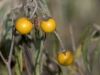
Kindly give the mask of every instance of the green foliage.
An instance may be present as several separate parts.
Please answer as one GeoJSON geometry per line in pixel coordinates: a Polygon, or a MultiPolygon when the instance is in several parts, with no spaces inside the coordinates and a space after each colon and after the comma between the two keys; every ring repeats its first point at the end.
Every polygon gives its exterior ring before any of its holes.
{"type": "Polygon", "coordinates": [[[12,26],[11,15],[10,13],[7,17],[6,22],[5,20],[5,24],[4,37],[4,45],[5,51],[8,57],[10,48],[12,37],[12,26]]]}
{"type": "Polygon", "coordinates": [[[60,49],[60,44],[58,39],[54,33],[53,37],[54,35],[54,39],[53,52],[53,57],[56,58],[57,58],[57,53],[61,48],[60,49]]]}
{"type": "MultiPolygon", "coordinates": [[[[68,75],[75,75],[76,73],[76,72],[83,75],[87,73],[90,74],[94,74],[99,75],[99,70],[100,70],[99,66],[100,58],[99,52],[100,54],[100,37],[99,30],[95,29],[93,31],[93,26],[91,25],[89,26],[87,26],[87,27],[84,31],[79,40],[79,45],[77,48],[75,54],[74,52],[75,60],[75,61],[71,66],[67,67],[67,68],[65,71],[62,67],[57,61],[57,53],[58,53],[60,49],[60,45],[59,40],[55,34],[53,33],[49,36],[53,36],[53,46],[52,51],[48,51],[45,49],[49,48],[45,46],[45,42],[44,42],[47,37],[45,39],[45,35],[49,35],[42,32],[40,28],[40,30],[35,30],[35,29],[30,33],[26,35],[22,35],[18,34],[15,35],[15,46],[13,54],[15,62],[14,64],[15,64],[12,69],[13,69],[14,75],[20,75],[24,72],[23,69],[23,62],[22,64],[23,56],[23,50],[19,48],[20,45],[24,47],[27,55],[26,56],[28,60],[28,57],[31,61],[32,62],[28,61],[28,68],[32,67],[31,71],[30,69],[30,74],[32,69],[33,74],[32,72],[33,75],[38,75],[42,74],[42,73],[47,75],[48,74],[54,75],[58,74],[59,75],[63,75],[63,72],[68,71],[72,71],[65,74],[68,75]],[[96,47],[95,48],[92,53],[92,58],[90,54],[91,52],[91,45],[95,40],[97,43],[96,47]],[[80,61],[80,60],[81,56],[83,58],[81,59],[84,63],[80,66],[84,66],[87,72],[83,71],[83,67],[79,67],[80,63],[78,63],[76,62],[77,60],[80,61]],[[49,52],[52,52],[52,55],[50,55],[49,52]],[[22,45],[25,44],[25,46],[22,45]],[[30,55],[30,57],[27,56],[30,55]],[[46,53],[47,51],[48,53],[46,53]],[[34,60],[33,58],[34,56],[34,60]]],[[[12,38],[12,19],[11,15],[12,17],[11,11],[7,16],[6,15],[7,10],[8,12],[9,3],[10,2],[6,3],[5,3],[0,10],[0,23],[2,23],[0,26],[1,28],[3,24],[4,25],[5,29],[2,31],[4,31],[3,38],[4,36],[4,41],[2,47],[0,46],[1,47],[0,50],[4,56],[5,57],[7,57],[7,58],[4,59],[8,59],[8,56],[9,55],[12,38]],[[6,19],[5,21],[4,21],[4,17],[6,16],[6,19]],[[4,24],[3,21],[6,22],[4,24]]],[[[66,10],[67,8],[67,18],[70,19],[74,16],[75,11],[74,10],[74,5],[73,6],[70,6],[70,2],[71,4],[72,2],[69,1],[66,10]]],[[[48,16],[51,17],[51,15],[46,2],[44,1],[46,0],[39,0],[39,4],[41,8],[45,11],[48,16]]],[[[3,75],[7,75],[7,69],[5,65],[1,61],[3,60],[0,60],[0,69],[1,67],[0,74],[3,75]]],[[[26,8],[26,9],[22,15],[20,16],[29,16],[32,11],[30,8],[30,10],[26,8]]],[[[35,15],[36,17],[37,15],[42,18],[41,12],[38,10],[35,15]]],[[[17,13],[17,9],[21,9],[21,5],[20,7],[16,7],[13,12],[16,13],[17,13]]],[[[47,41],[47,45],[50,45],[49,41],[48,43],[47,41]]],[[[16,15],[14,19],[15,21],[16,19],[16,15]]],[[[30,2],[30,0],[26,1],[29,2],[30,2]]],[[[32,22],[34,23],[33,20],[32,22]]],[[[25,72],[27,71],[26,69],[25,72]]],[[[73,3],[74,4],[74,1],[73,3]]],[[[18,19],[18,16],[17,17],[18,19]]]]}
{"type": "Polygon", "coordinates": [[[0,64],[0,69],[1,67],[0,74],[3,75],[8,75],[7,68],[6,66],[1,63],[0,64]]]}
{"type": "Polygon", "coordinates": [[[78,59],[82,54],[82,46],[84,45],[80,44],[77,48],[74,56],[75,56],[75,59],[78,59]]]}
{"type": "Polygon", "coordinates": [[[79,43],[82,43],[90,34],[93,28],[93,27],[94,26],[91,25],[87,26],[87,27],[82,34],[79,40],[79,43]]]}
{"type": "Polygon", "coordinates": [[[0,12],[0,27],[4,24],[2,24],[4,20],[4,17],[6,17],[6,15],[9,9],[10,2],[7,2],[1,7],[0,12]]]}
{"type": "Polygon", "coordinates": [[[47,5],[45,0],[40,0],[39,2],[41,7],[46,13],[47,15],[51,17],[51,15],[47,5]]]}
{"type": "Polygon", "coordinates": [[[91,36],[89,37],[84,41],[83,45],[82,52],[84,63],[84,64],[86,67],[89,73],[91,73],[90,67],[89,64],[88,52],[91,42],[92,37],[91,36]]]}
{"type": "Polygon", "coordinates": [[[15,75],[21,75],[22,73],[23,68],[22,67],[22,63],[23,65],[22,60],[22,50],[18,48],[20,47],[15,47],[14,51],[15,61],[14,74],[15,75]]]}
{"type": "Polygon", "coordinates": [[[42,35],[43,37],[42,32],[40,29],[39,34],[34,34],[39,37],[36,37],[37,40],[36,41],[36,46],[37,44],[35,55],[36,53],[35,58],[36,56],[35,63],[35,70],[34,75],[40,75],[39,71],[38,73],[40,66],[39,68],[39,64],[38,64],[40,61],[41,56],[43,48],[43,42],[42,35]]]}
{"type": "MultiPolygon", "coordinates": [[[[98,74],[100,74],[99,70],[100,68],[99,67],[100,57],[99,52],[100,54],[100,43],[98,43],[98,44],[95,50],[94,49],[93,57],[92,70],[92,74],[100,75],[98,74]]],[[[98,41],[99,41],[99,40],[98,39],[98,41]]]]}

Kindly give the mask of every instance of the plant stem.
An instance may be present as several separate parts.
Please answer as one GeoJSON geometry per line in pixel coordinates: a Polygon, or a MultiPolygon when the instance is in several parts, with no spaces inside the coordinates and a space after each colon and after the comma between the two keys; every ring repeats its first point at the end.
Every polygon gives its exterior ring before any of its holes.
{"type": "Polygon", "coordinates": [[[20,46],[19,46],[22,50],[24,59],[26,66],[26,68],[28,75],[31,75],[29,70],[26,58],[25,51],[24,47],[20,46]]]}
{"type": "Polygon", "coordinates": [[[3,56],[1,52],[0,51],[0,55],[4,63],[7,65],[7,62],[3,56]]]}
{"type": "Polygon", "coordinates": [[[12,74],[11,68],[9,63],[7,63],[7,66],[9,75],[13,75],[12,74]]]}
{"type": "Polygon", "coordinates": [[[11,75],[12,75],[10,64],[10,63],[6,61],[6,60],[0,51],[0,55],[3,61],[6,65],[8,70],[8,74],[11,75]]]}
{"type": "Polygon", "coordinates": [[[39,42],[37,41],[39,45],[39,48],[37,48],[36,56],[35,65],[35,70],[34,75],[40,75],[40,70],[39,72],[40,69],[39,64],[42,52],[43,46],[43,39],[41,39],[42,33],[41,29],[39,34],[40,38],[39,42]]]}
{"type": "Polygon", "coordinates": [[[68,23],[69,27],[70,33],[72,44],[73,51],[75,52],[76,49],[75,42],[73,34],[73,31],[71,22],[69,20],[69,25],[68,23]]]}
{"type": "Polygon", "coordinates": [[[12,51],[13,53],[14,42],[15,36],[13,34],[12,41],[10,51],[9,56],[9,60],[8,58],[9,65],[11,63],[12,51]]]}
{"type": "Polygon", "coordinates": [[[65,49],[63,44],[60,38],[60,37],[56,31],[54,31],[54,32],[58,39],[61,45],[63,51],[65,49]]]}
{"type": "Polygon", "coordinates": [[[36,12],[38,5],[37,7],[37,2],[38,1],[34,0],[35,6],[35,8],[33,12],[29,18],[30,19],[33,17],[36,12]]]}
{"type": "Polygon", "coordinates": [[[43,47],[41,53],[40,60],[38,61],[42,63],[38,63],[40,64],[40,75],[42,73],[43,67],[43,63],[44,59],[43,61],[43,55],[45,50],[46,44],[46,33],[45,33],[44,37],[45,35],[43,42],[43,47]]]}
{"type": "Polygon", "coordinates": [[[41,9],[38,5],[38,9],[44,14],[47,14],[41,9]]]}

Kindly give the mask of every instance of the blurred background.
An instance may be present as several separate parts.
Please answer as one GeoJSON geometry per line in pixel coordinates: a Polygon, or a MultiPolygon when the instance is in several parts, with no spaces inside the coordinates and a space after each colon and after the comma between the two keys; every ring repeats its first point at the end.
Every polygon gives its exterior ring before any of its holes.
{"type": "MultiPolygon", "coordinates": [[[[69,27],[69,23],[68,21],[70,20],[72,26],[74,39],[75,41],[75,45],[77,49],[83,42],[79,42],[79,40],[82,36],[82,35],[86,28],[87,28],[87,31],[85,33],[89,33],[87,36],[83,35],[83,37],[87,38],[88,35],[89,37],[94,31],[95,30],[99,28],[100,31],[99,25],[100,23],[100,0],[46,0],[46,3],[50,12],[51,16],[55,19],[57,23],[57,27],[56,29],[61,39],[64,44],[65,48],[71,50],[71,51],[73,50],[72,45],[70,33],[69,27]],[[93,29],[90,33],[88,30],[90,29],[87,27],[92,26],[95,24],[99,26],[93,29]]],[[[63,70],[63,75],[100,75],[99,73],[100,69],[97,68],[99,67],[98,65],[100,65],[99,60],[95,60],[91,58],[94,58],[92,57],[95,49],[97,48],[98,44],[98,40],[94,41],[93,40],[91,44],[84,44],[89,47],[85,47],[85,49],[81,50],[84,52],[78,52],[78,56],[76,60],[75,61],[77,62],[72,65],[72,66],[68,68],[61,66],[60,66],[63,70]],[[93,72],[87,72],[87,68],[89,71],[89,66],[91,69],[91,65],[90,63],[94,61],[97,61],[92,64],[92,70],[93,72]],[[84,61],[84,57],[92,59],[88,61],[85,59],[84,61]],[[82,60],[82,53],[87,55],[84,55],[82,60]],[[84,67],[84,62],[85,60],[86,65],[84,67]],[[80,68],[79,68],[75,65],[77,65],[77,63],[80,68]],[[93,64],[98,64],[96,65],[93,66],[93,64]],[[95,69],[95,71],[94,72],[93,70],[95,69]],[[88,52],[88,54],[85,53],[88,52]],[[86,69],[85,67],[86,66],[86,69]]],[[[7,18],[7,14],[11,12],[11,0],[0,0],[0,46],[2,46],[2,42],[4,31],[4,23],[7,18]]],[[[54,34],[49,34],[48,37],[46,49],[47,49],[49,53],[50,51],[49,55],[53,55],[53,47],[54,47],[52,43],[54,43],[54,37],[51,36],[54,34]]],[[[23,1],[24,0],[15,0],[14,8],[20,6],[23,1]]],[[[99,50],[99,48],[98,47],[96,54],[97,56],[95,58],[100,56],[97,54],[99,50]]],[[[85,45],[81,46],[84,47],[84,46],[85,45]]],[[[43,0],[39,0],[41,1],[43,0]]],[[[87,43],[86,41],[85,43],[87,43]]],[[[57,51],[59,51],[58,49],[57,51]]]]}
{"type": "Polygon", "coordinates": [[[49,9],[53,17],[56,19],[57,23],[57,30],[59,33],[59,34],[65,45],[66,46],[68,46],[68,48],[71,48],[72,45],[71,42],[69,28],[68,23],[68,19],[70,19],[72,24],[74,35],[76,46],[78,45],[78,41],[82,33],[87,26],[92,25],[94,24],[92,23],[95,23],[100,24],[99,18],[100,20],[100,14],[99,16],[100,12],[99,7],[100,3],[99,5],[100,1],[98,0],[62,0],[64,1],[56,0],[52,1],[50,0],[46,0],[48,4],[49,9]]]}

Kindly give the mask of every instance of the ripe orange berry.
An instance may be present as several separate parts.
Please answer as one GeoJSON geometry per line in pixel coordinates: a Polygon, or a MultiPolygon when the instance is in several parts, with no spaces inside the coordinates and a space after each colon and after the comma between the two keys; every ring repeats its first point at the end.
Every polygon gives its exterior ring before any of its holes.
{"type": "Polygon", "coordinates": [[[57,58],[57,59],[59,63],[60,64],[64,66],[68,66],[68,65],[72,64],[73,60],[74,62],[74,57],[72,53],[70,51],[66,51],[64,52],[59,52],[57,58]]]}
{"type": "Polygon", "coordinates": [[[26,34],[30,33],[33,27],[33,26],[30,20],[25,17],[22,17],[20,18],[16,21],[15,26],[16,30],[21,34],[26,34]]]}
{"type": "Polygon", "coordinates": [[[49,19],[45,21],[41,21],[40,26],[43,32],[48,33],[49,33],[53,32],[56,28],[56,22],[53,18],[49,18],[49,19]]]}

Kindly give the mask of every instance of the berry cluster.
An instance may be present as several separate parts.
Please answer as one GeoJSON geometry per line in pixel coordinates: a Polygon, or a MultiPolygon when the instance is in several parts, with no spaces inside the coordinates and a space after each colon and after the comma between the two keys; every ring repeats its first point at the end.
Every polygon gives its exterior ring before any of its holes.
{"type": "MultiPolygon", "coordinates": [[[[24,17],[20,17],[19,20],[18,18],[15,24],[15,28],[20,34],[24,35],[30,33],[35,26],[34,27],[34,23],[33,25],[32,23],[28,18],[24,17]]],[[[64,49],[63,47],[62,50],[59,52],[58,53],[57,59],[59,63],[60,64],[64,66],[68,66],[69,65],[73,62],[74,58],[73,54],[69,51],[64,49]]],[[[52,18],[46,18],[40,22],[40,26],[41,30],[45,33],[50,33],[55,32],[55,34],[57,34],[55,31],[56,27],[56,21],[52,18]]],[[[61,41],[60,38],[59,40],[61,41]]]]}

